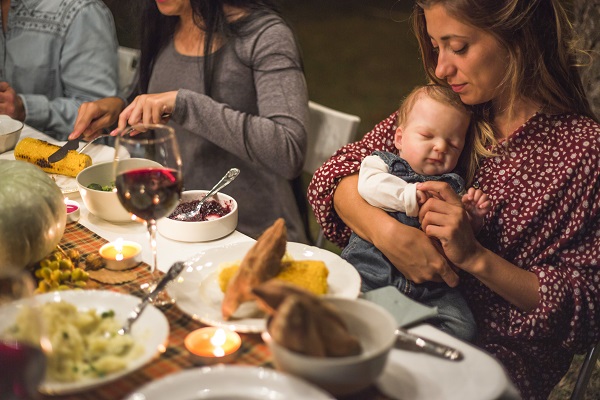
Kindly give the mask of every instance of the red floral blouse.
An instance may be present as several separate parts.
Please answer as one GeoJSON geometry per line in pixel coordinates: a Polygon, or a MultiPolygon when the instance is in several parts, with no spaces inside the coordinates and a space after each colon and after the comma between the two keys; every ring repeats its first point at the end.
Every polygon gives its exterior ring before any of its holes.
{"type": "MultiPolygon", "coordinates": [[[[493,149],[498,156],[484,160],[476,176],[478,184],[491,198],[492,206],[478,239],[484,246],[514,264],[538,275],[541,301],[536,309],[526,314],[493,292],[472,276],[463,272],[460,288],[470,304],[478,324],[479,336],[477,344],[498,358],[504,365],[525,399],[545,399],[568,369],[574,353],[582,353],[600,337],[600,125],[589,118],[576,115],[557,115],[535,114],[507,140],[493,149]]],[[[393,140],[397,116],[393,114],[379,124],[360,141],[347,145],[341,149],[315,173],[308,190],[308,197],[317,218],[328,238],[342,247],[347,243],[350,231],[333,210],[333,194],[340,179],[357,171],[363,158],[375,150],[394,151],[393,140]]]]}

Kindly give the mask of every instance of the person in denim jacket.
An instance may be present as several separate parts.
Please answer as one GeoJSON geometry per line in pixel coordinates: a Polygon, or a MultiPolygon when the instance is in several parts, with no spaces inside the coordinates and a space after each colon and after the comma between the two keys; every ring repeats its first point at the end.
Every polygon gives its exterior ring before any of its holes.
{"type": "MultiPolygon", "coordinates": [[[[436,84],[414,89],[400,107],[398,126],[394,140],[399,154],[377,151],[363,160],[359,173],[358,192],[369,204],[382,208],[399,221],[412,227],[421,228],[418,217],[419,207],[433,194],[419,190],[417,183],[434,180],[448,183],[457,194],[462,195],[463,206],[469,214],[473,228],[477,231],[482,228],[484,215],[489,211],[488,197],[481,190],[472,188],[465,194],[465,181],[457,172],[465,173],[470,170],[470,164],[477,161],[473,157],[476,137],[470,114],[457,95],[448,88],[436,84]]],[[[469,341],[475,337],[476,330],[473,315],[459,291],[443,282],[428,282],[418,285],[405,278],[374,245],[353,233],[341,256],[356,268],[361,276],[363,292],[386,286],[393,286],[409,297],[431,307],[437,307],[438,315],[429,321],[438,328],[461,339],[469,341]]]]}
{"type": "Polygon", "coordinates": [[[1,0],[2,32],[0,40],[0,113],[21,121],[60,140],[66,140],[74,125],[78,109],[82,103],[117,94],[118,63],[117,58],[118,43],[111,11],[99,0],[1,0]]]}

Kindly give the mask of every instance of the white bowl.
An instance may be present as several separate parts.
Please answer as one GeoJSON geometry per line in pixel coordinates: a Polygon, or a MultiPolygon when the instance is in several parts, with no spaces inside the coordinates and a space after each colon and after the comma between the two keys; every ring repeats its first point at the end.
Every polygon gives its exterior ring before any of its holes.
{"type": "MultiPolygon", "coordinates": [[[[231,205],[231,211],[227,214],[217,219],[205,221],[182,221],[168,218],[162,218],[157,221],[157,228],[159,233],[163,236],[174,240],[186,242],[201,242],[213,240],[226,236],[236,229],[238,221],[238,208],[237,203],[234,198],[226,194],[220,192],[210,197],[215,200],[220,202],[223,206],[231,205]]],[[[180,202],[188,202],[201,199],[208,193],[208,190],[192,190],[183,192],[180,202]]]]}
{"type": "Polygon", "coordinates": [[[362,347],[362,351],[360,355],[345,357],[330,357],[326,358],[306,356],[289,350],[278,344],[268,335],[263,335],[270,349],[274,363],[277,369],[305,379],[326,390],[335,396],[343,396],[360,391],[370,386],[383,371],[389,354],[396,340],[394,331],[397,327],[394,317],[386,310],[374,303],[361,299],[331,298],[323,299],[336,307],[351,333],[358,337],[362,347]]]}
{"type": "Polygon", "coordinates": [[[0,115],[0,153],[12,150],[16,145],[19,140],[20,136],[23,126],[24,126],[22,122],[13,119],[6,115],[0,115]]]}
{"type": "MultiPolygon", "coordinates": [[[[85,205],[89,212],[102,219],[112,222],[132,222],[131,214],[123,207],[118,199],[116,192],[112,192],[90,189],[86,187],[92,183],[96,183],[102,185],[108,185],[114,182],[114,165],[112,161],[107,162],[98,163],[84,169],[76,176],[76,180],[79,191],[85,205]]],[[[122,160],[119,162],[130,164],[134,167],[140,167],[157,166],[156,162],[145,159],[134,158],[122,160]]]]}

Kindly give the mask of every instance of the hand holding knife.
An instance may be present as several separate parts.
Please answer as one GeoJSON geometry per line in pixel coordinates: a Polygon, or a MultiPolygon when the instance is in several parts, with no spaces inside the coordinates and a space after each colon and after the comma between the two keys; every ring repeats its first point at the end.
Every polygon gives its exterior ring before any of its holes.
{"type": "MultiPolygon", "coordinates": [[[[68,140],[66,144],[65,144],[52,154],[48,158],[48,162],[53,163],[57,162],[63,159],[67,155],[70,150],[77,150],[79,146],[80,138],[75,138],[77,139],[68,140]]],[[[107,134],[103,134],[96,137],[85,144],[77,153],[80,153],[92,143],[99,138],[111,136],[107,134]]]]}

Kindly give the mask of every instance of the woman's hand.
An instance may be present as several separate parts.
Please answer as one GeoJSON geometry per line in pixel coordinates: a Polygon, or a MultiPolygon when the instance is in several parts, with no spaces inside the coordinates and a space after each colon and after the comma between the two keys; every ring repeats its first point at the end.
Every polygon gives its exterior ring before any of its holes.
{"type": "Polygon", "coordinates": [[[133,125],[141,123],[146,124],[153,124],[164,123],[169,120],[169,115],[172,113],[175,106],[177,91],[172,91],[156,94],[150,94],[137,96],[132,103],[127,106],[119,116],[118,126],[116,130],[123,130],[128,124],[133,125]]]}
{"type": "Polygon", "coordinates": [[[417,184],[418,190],[428,191],[432,196],[421,208],[419,215],[423,229],[428,236],[439,239],[447,258],[458,267],[474,276],[493,291],[522,310],[530,311],[536,308],[540,300],[538,277],[533,273],[519,268],[483,247],[475,238],[469,219],[460,199],[447,183],[431,181],[417,184]]]}
{"type": "Polygon", "coordinates": [[[119,114],[125,105],[122,99],[115,97],[110,97],[95,101],[83,103],[79,108],[73,131],[69,136],[69,140],[83,136],[83,139],[90,140],[100,135],[103,129],[112,126],[117,120],[119,114]]]}
{"type": "Polygon", "coordinates": [[[384,211],[367,203],[359,194],[357,189],[358,175],[350,175],[341,180],[334,194],[334,201],[335,209],[340,218],[357,234],[364,239],[374,244],[396,267],[406,278],[416,283],[422,283],[426,281],[445,281],[448,285],[453,287],[458,284],[459,277],[452,269],[447,261],[436,249],[428,237],[421,231],[403,224],[391,217],[384,211]]]}
{"type": "Polygon", "coordinates": [[[417,189],[429,193],[432,197],[420,208],[419,217],[421,224],[421,229],[430,237],[437,238],[440,242],[447,258],[458,267],[468,271],[468,267],[474,263],[469,262],[481,252],[482,247],[475,238],[468,215],[463,207],[461,199],[447,183],[430,181],[417,184],[417,189]]]}
{"type": "Polygon", "coordinates": [[[24,121],[26,116],[23,102],[21,98],[11,86],[8,82],[0,82],[0,114],[8,115],[12,118],[20,121],[24,121]]]}

